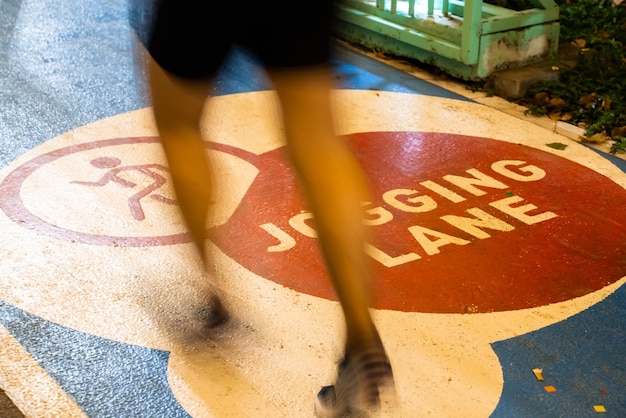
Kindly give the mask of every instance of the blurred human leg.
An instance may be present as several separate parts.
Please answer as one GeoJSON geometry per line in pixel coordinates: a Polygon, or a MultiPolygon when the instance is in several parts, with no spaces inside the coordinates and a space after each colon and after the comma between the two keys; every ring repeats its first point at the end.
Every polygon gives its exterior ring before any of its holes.
{"type": "Polygon", "coordinates": [[[161,141],[166,157],[177,198],[183,217],[186,222],[196,248],[206,267],[205,243],[206,235],[206,220],[211,202],[212,177],[200,128],[202,113],[209,88],[209,82],[183,79],[168,73],[151,59],[149,65],[149,83],[155,120],[161,141]]]}
{"type": "Polygon", "coordinates": [[[281,103],[289,157],[303,187],[305,198],[314,215],[321,250],[344,313],[347,333],[345,353],[335,385],[323,389],[317,399],[327,416],[340,416],[377,403],[379,386],[393,381],[391,368],[370,313],[370,277],[369,260],[364,251],[366,240],[362,202],[371,200],[363,172],[346,144],[335,135],[330,102],[331,81],[329,36],[332,17],[332,0],[326,0],[312,7],[308,3],[284,1],[278,9],[291,10],[299,19],[289,19],[260,3],[252,1],[240,6],[248,16],[229,25],[230,33],[223,33],[219,20],[230,13],[216,11],[204,1],[182,2],[161,0],[156,26],[149,49],[161,65],[150,63],[150,81],[155,117],[182,212],[206,268],[207,263],[204,247],[206,218],[210,207],[211,178],[199,127],[209,85],[205,76],[214,74],[230,47],[240,41],[255,54],[267,68],[281,103]]]}
{"type": "Polygon", "coordinates": [[[367,238],[363,221],[364,217],[362,202],[371,201],[369,189],[361,168],[346,143],[335,135],[331,106],[331,75],[329,67],[325,65],[317,67],[269,71],[280,100],[287,140],[288,154],[299,178],[306,200],[313,213],[320,246],[332,281],[344,313],[347,335],[344,359],[335,389],[342,390],[348,399],[334,401],[367,404],[375,404],[378,400],[378,385],[392,382],[391,369],[369,310],[371,300],[369,260],[363,249],[367,238]]]}

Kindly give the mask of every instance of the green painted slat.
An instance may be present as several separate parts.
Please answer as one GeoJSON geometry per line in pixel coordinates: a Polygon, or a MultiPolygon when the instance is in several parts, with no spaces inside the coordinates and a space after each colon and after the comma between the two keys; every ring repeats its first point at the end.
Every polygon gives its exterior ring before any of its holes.
{"type": "MultiPolygon", "coordinates": [[[[481,13],[482,18],[489,18],[495,16],[504,16],[511,15],[517,13],[516,11],[510,9],[504,8],[489,4],[483,3],[481,13]]],[[[457,16],[462,17],[464,16],[464,11],[466,3],[462,0],[449,0],[450,6],[453,9],[452,13],[457,16]]]]}
{"type": "Polygon", "coordinates": [[[456,22],[441,16],[430,18],[414,18],[407,16],[399,15],[393,15],[387,12],[376,12],[372,9],[364,10],[361,8],[351,7],[357,2],[351,1],[341,3],[340,10],[351,10],[350,13],[372,15],[378,17],[396,25],[405,27],[455,44],[460,45],[461,41],[461,21],[456,22]]]}
{"type": "Polygon", "coordinates": [[[357,10],[339,6],[337,13],[337,17],[342,20],[402,42],[422,49],[436,51],[440,55],[444,57],[461,61],[461,54],[459,45],[434,36],[426,33],[421,33],[370,14],[357,10]]]}
{"type": "Polygon", "coordinates": [[[486,18],[494,16],[506,16],[518,13],[514,10],[513,10],[491,4],[483,3],[482,12],[483,18],[486,18]]]}
{"type": "Polygon", "coordinates": [[[487,34],[512,30],[516,30],[522,28],[536,25],[546,23],[558,21],[559,17],[558,10],[546,10],[531,9],[518,12],[516,14],[504,17],[492,18],[485,20],[482,25],[483,29],[482,33],[487,34]]]}
{"type": "Polygon", "coordinates": [[[409,0],[409,8],[408,13],[410,17],[414,17],[415,15],[415,4],[416,0],[409,0]]]}
{"type": "Polygon", "coordinates": [[[433,16],[434,12],[434,0],[428,0],[427,13],[428,16],[433,16]]]}
{"type": "Polygon", "coordinates": [[[359,42],[359,36],[363,36],[362,43],[386,51],[401,52],[411,57],[418,57],[463,77],[485,77],[498,68],[516,66],[515,60],[522,64],[537,58],[558,43],[558,25],[559,9],[554,0],[530,0],[534,9],[516,11],[485,3],[481,0],[388,0],[340,0],[338,14],[346,25],[345,29],[354,42],[359,42]]]}
{"type": "Polygon", "coordinates": [[[468,64],[476,64],[478,61],[478,53],[480,45],[480,38],[482,30],[481,22],[482,18],[482,0],[465,0],[465,14],[462,27],[461,50],[461,62],[468,64]]]}

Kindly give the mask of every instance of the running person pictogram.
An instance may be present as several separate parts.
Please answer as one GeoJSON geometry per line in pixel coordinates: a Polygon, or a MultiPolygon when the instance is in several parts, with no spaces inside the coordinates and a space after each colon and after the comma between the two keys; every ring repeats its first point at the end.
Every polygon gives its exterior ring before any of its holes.
{"type": "Polygon", "coordinates": [[[134,219],[140,221],[145,219],[145,213],[141,204],[141,200],[148,197],[159,202],[171,205],[177,204],[176,200],[171,199],[154,192],[166,184],[167,178],[157,172],[159,171],[169,172],[167,167],[158,163],[137,165],[121,166],[122,162],[119,158],[113,157],[99,157],[90,161],[91,166],[101,169],[110,169],[99,180],[94,182],[82,181],[73,181],[70,183],[96,187],[102,187],[110,183],[115,183],[126,188],[135,188],[138,184],[123,178],[118,175],[123,172],[138,172],[153,182],[146,186],[128,198],[128,202],[129,208],[134,219]]]}

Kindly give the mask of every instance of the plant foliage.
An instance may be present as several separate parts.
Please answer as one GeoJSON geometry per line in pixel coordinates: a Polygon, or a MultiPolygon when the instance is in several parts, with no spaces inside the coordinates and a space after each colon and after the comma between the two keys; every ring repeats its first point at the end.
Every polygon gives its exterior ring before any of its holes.
{"type": "Polygon", "coordinates": [[[626,1],[618,0],[568,0],[560,4],[561,28],[560,34],[561,42],[574,43],[578,52],[578,61],[577,65],[561,74],[560,80],[539,82],[530,88],[528,96],[521,103],[527,106],[530,113],[538,115],[548,115],[554,119],[566,121],[584,127],[586,138],[592,141],[600,136],[611,138],[616,141],[611,152],[624,152],[626,146],[626,1]]]}

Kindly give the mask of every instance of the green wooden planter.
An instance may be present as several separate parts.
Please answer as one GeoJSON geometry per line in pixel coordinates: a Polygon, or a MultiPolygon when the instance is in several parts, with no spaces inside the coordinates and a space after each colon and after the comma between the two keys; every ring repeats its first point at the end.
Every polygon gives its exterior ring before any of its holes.
{"type": "Polygon", "coordinates": [[[455,77],[466,79],[486,79],[496,70],[517,67],[533,63],[548,55],[557,51],[559,30],[559,8],[552,0],[534,0],[536,8],[520,11],[516,11],[484,3],[480,0],[424,0],[422,4],[414,0],[403,1],[395,0],[339,0],[338,10],[339,24],[337,29],[339,38],[383,52],[414,59],[437,66],[455,77]]]}

